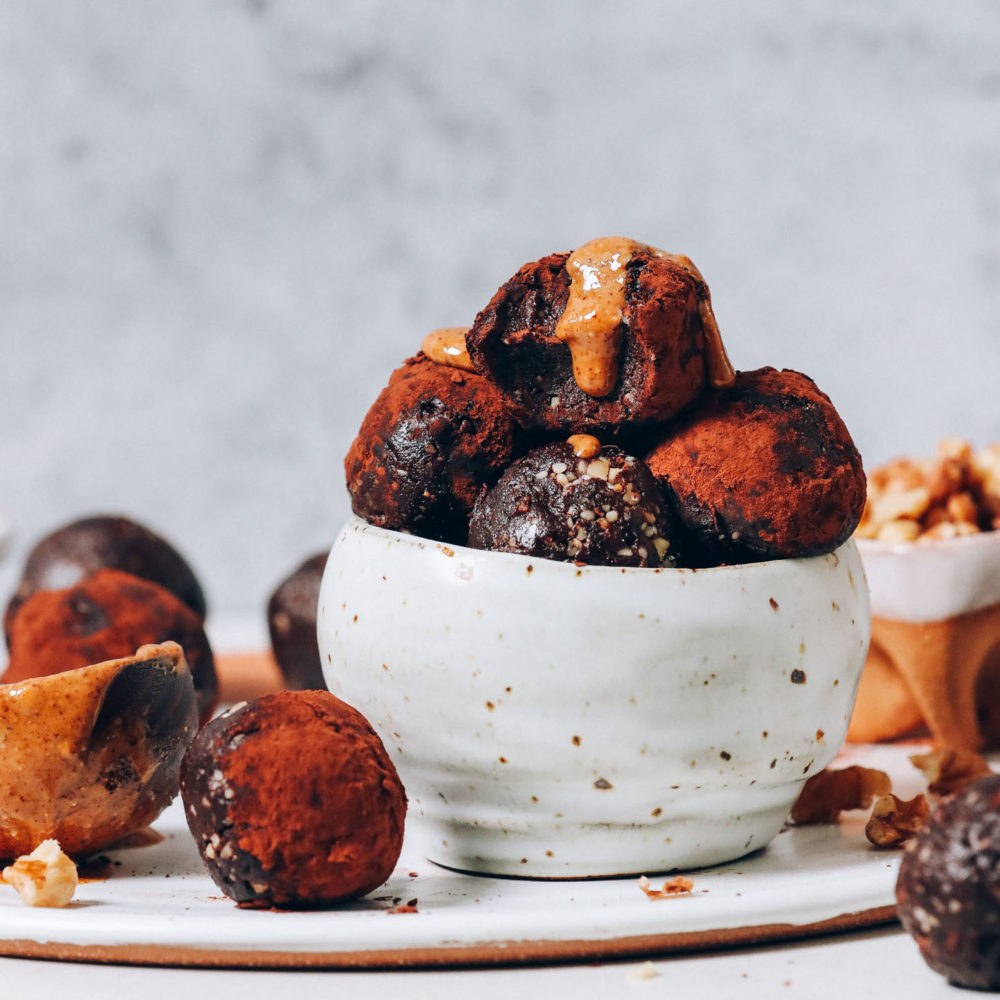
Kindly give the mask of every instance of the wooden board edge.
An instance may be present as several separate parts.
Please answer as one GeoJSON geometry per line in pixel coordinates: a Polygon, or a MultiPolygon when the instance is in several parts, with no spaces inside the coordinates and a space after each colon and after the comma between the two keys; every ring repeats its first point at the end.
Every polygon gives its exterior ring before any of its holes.
{"type": "Polygon", "coordinates": [[[700,931],[626,936],[604,940],[512,940],[401,949],[318,952],[272,951],[249,951],[146,944],[90,945],[24,940],[0,940],[0,956],[77,962],[198,968],[374,970],[532,965],[633,958],[647,959],[661,955],[753,946],[867,929],[896,921],[896,906],[890,905],[832,917],[805,925],[778,923],[700,931]]]}

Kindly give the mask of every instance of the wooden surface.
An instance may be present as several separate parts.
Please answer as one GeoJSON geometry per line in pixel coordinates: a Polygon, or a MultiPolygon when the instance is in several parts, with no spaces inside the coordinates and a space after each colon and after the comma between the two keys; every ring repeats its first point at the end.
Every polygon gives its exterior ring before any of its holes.
{"type": "Polygon", "coordinates": [[[217,673],[219,677],[221,701],[226,705],[283,689],[281,675],[270,651],[220,654],[215,659],[217,673]]]}

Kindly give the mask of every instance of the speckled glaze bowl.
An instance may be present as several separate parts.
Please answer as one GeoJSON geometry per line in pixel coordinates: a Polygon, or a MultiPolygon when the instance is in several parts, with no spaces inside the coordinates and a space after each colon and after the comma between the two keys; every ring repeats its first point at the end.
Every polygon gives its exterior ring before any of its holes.
{"type": "Polygon", "coordinates": [[[505,875],[576,878],[658,872],[721,863],[763,847],[779,830],[803,782],[836,755],[846,731],[869,639],[868,591],[855,543],[822,557],[700,570],[586,567],[446,545],[381,529],[354,518],[344,527],[331,552],[320,593],[317,633],[328,686],[367,716],[385,741],[410,796],[410,816],[431,860],[457,869],[505,875]]]}

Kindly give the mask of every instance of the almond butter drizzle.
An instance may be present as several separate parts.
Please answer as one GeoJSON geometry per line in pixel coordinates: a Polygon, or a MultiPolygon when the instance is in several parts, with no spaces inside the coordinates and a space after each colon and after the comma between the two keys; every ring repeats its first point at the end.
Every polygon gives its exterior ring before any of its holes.
{"type": "Polygon", "coordinates": [[[471,361],[466,348],[465,336],[469,329],[461,327],[435,329],[423,339],[421,349],[426,356],[435,363],[459,368],[469,371],[474,371],[471,361]]]}
{"type": "Polygon", "coordinates": [[[20,853],[25,842],[36,845],[48,837],[62,837],[59,832],[64,823],[80,836],[116,823],[127,829],[129,813],[139,805],[139,795],[129,784],[112,793],[102,779],[109,760],[128,759],[138,777],[136,787],[151,780],[158,764],[147,738],[146,708],[128,706],[112,720],[96,745],[91,742],[109,687],[124,671],[145,669],[144,660],[165,660],[177,675],[189,672],[180,647],[170,644],[141,646],[135,655],[7,685],[0,685],[0,758],[5,763],[0,775],[0,856],[10,851],[20,853]]]}
{"type": "Polygon", "coordinates": [[[625,300],[625,266],[636,251],[645,251],[671,262],[686,271],[695,281],[698,295],[698,307],[705,338],[705,354],[708,382],[714,389],[732,385],[735,380],[735,373],[726,353],[711,305],[708,287],[700,273],[687,256],[670,254],[626,238],[606,237],[593,240],[574,251],[565,263],[571,279],[568,303],[556,326],[555,336],[567,344],[571,352],[574,378],[581,391],[598,398],[609,395],[618,379],[618,363],[621,350],[625,300]]]}
{"type": "Polygon", "coordinates": [[[593,240],[574,251],[565,263],[571,279],[568,304],[556,325],[555,336],[567,344],[571,352],[574,379],[581,390],[592,397],[606,397],[612,390],[618,377],[618,359],[621,351],[623,310],[625,299],[625,267],[636,245],[632,241],[614,237],[593,240]]]}
{"type": "Polygon", "coordinates": [[[574,455],[578,458],[589,459],[594,458],[600,454],[602,446],[599,440],[594,436],[587,434],[573,434],[566,441],[573,447],[574,455]]]}

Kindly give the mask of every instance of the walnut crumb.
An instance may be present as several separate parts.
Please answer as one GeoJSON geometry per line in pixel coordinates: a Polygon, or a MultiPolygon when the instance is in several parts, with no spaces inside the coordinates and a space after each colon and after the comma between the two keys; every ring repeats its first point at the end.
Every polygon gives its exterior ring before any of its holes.
{"type": "Polygon", "coordinates": [[[397,914],[418,913],[418,907],[417,909],[418,899],[414,898],[403,904],[398,904],[385,911],[390,914],[397,914]]]}
{"type": "Polygon", "coordinates": [[[891,792],[891,783],[887,774],[879,770],[853,765],[839,770],[825,769],[807,780],[791,810],[791,821],[799,825],[833,823],[837,821],[841,811],[863,808],[868,808],[876,797],[887,795],[891,792]]]}
{"type": "Polygon", "coordinates": [[[17,858],[11,865],[3,869],[2,875],[4,880],[13,886],[27,905],[41,907],[65,907],[71,900],[79,880],[76,865],[61,849],[58,841],[50,839],[41,842],[31,853],[17,858]]]}
{"type": "Polygon", "coordinates": [[[876,800],[865,830],[866,837],[875,846],[885,848],[902,847],[905,842],[925,828],[930,811],[926,797],[921,793],[910,800],[902,800],[891,793],[876,800]]]}
{"type": "Polygon", "coordinates": [[[993,773],[987,763],[979,754],[972,751],[946,747],[941,747],[924,754],[910,755],[910,762],[923,773],[928,783],[928,790],[933,796],[942,797],[953,795],[973,781],[993,773]]]}
{"type": "Polygon", "coordinates": [[[970,442],[957,437],[941,440],[934,458],[900,458],[872,470],[868,476],[868,496],[856,536],[891,542],[931,542],[1000,528],[1000,441],[976,452],[970,442]]]}
{"type": "Polygon", "coordinates": [[[641,891],[650,899],[662,899],[670,896],[689,895],[693,887],[693,881],[689,878],[678,875],[666,880],[663,885],[662,889],[653,889],[649,879],[644,875],[638,879],[638,885],[641,891]]]}

